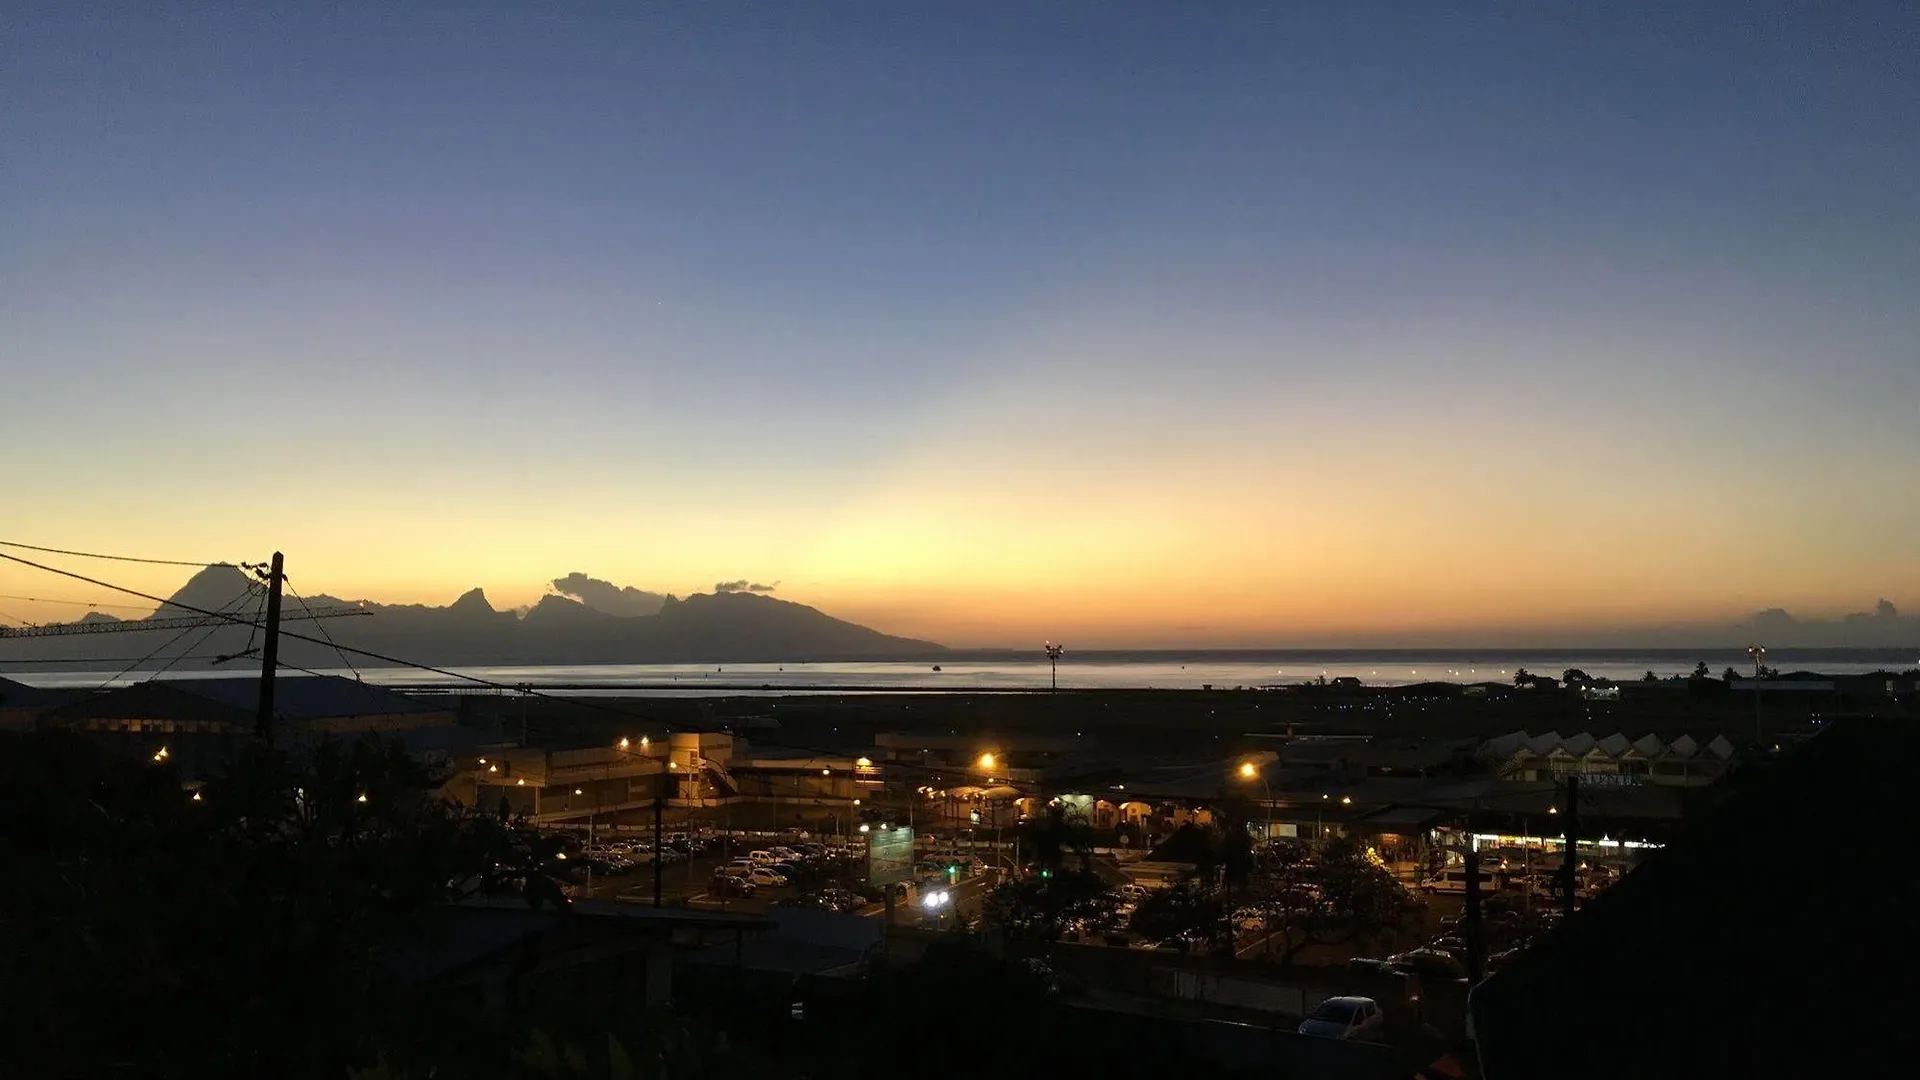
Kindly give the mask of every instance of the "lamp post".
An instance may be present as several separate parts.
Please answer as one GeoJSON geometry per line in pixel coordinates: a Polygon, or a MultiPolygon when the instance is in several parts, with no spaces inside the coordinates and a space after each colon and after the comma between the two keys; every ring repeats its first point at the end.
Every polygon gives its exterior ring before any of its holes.
{"type": "Polygon", "coordinates": [[[1241,764],[1238,771],[1240,778],[1250,780],[1258,777],[1262,786],[1266,821],[1264,839],[1270,844],[1272,840],[1273,814],[1271,791],[1263,769],[1252,761],[1246,761],[1241,764]]]}
{"type": "Polygon", "coordinates": [[[1051,672],[1051,689],[1057,692],[1057,664],[1063,653],[1063,645],[1048,640],[1043,645],[1050,662],[1051,672]]]}
{"type": "Polygon", "coordinates": [[[1761,708],[1761,681],[1763,670],[1763,661],[1767,651],[1764,646],[1754,644],[1747,647],[1746,651],[1754,665],[1754,709],[1756,744],[1756,749],[1765,745],[1761,708]]]}

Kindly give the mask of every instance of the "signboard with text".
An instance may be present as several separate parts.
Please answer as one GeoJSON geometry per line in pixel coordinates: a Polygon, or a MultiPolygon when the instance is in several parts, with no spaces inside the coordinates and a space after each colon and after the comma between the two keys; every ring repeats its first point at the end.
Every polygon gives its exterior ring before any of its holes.
{"type": "Polygon", "coordinates": [[[904,827],[875,827],[868,835],[868,880],[876,886],[912,880],[914,865],[913,829],[904,827]]]}

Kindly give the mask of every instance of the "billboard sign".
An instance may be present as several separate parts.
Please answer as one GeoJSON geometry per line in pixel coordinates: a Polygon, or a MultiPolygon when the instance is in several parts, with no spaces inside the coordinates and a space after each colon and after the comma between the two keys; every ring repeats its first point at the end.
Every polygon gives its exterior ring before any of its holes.
{"type": "Polygon", "coordinates": [[[914,837],[912,828],[877,826],[868,834],[868,881],[877,886],[912,880],[914,865],[914,837]]]}

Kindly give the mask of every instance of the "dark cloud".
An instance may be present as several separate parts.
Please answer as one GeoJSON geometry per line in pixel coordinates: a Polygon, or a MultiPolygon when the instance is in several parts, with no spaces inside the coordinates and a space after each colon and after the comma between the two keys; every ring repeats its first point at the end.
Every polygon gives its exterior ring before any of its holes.
{"type": "Polygon", "coordinates": [[[771,584],[756,583],[744,578],[726,582],[719,582],[714,585],[713,592],[717,594],[722,594],[742,592],[759,593],[773,593],[779,585],[778,581],[771,584]]]}
{"type": "Polygon", "coordinates": [[[556,593],[578,601],[588,607],[606,614],[621,616],[640,616],[656,614],[667,600],[667,596],[637,589],[631,586],[621,587],[576,571],[562,578],[554,579],[551,584],[556,593]]]}

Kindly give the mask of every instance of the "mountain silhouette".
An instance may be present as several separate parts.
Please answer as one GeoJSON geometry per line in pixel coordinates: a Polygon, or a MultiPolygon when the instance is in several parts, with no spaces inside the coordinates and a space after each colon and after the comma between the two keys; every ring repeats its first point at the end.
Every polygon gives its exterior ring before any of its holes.
{"type": "MultiPolygon", "coordinates": [[[[477,587],[445,606],[387,605],[320,594],[300,598],[289,590],[282,604],[284,630],[397,659],[435,665],[776,662],[901,658],[946,652],[939,644],[894,636],[829,616],[810,606],[745,591],[664,598],[655,615],[612,615],[566,596],[548,594],[523,615],[495,609],[477,587]],[[308,611],[364,610],[368,615],[308,620],[308,611]]],[[[9,659],[67,659],[145,654],[179,634],[180,642],[159,649],[154,665],[190,651],[194,658],[175,663],[176,670],[209,666],[208,657],[241,652],[257,644],[257,632],[247,626],[225,625],[210,630],[157,629],[120,635],[37,638],[8,641],[9,659]]],[[[192,617],[196,608],[254,620],[262,609],[265,589],[250,573],[233,566],[209,566],[195,573],[150,618],[192,617]]],[[[341,659],[332,646],[282,637],[280,658],[301,667],[340,667],[341,659]]],[[[350,654],[354,666],[381,666],[381,661],[350,654]]]]}

